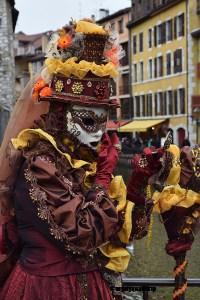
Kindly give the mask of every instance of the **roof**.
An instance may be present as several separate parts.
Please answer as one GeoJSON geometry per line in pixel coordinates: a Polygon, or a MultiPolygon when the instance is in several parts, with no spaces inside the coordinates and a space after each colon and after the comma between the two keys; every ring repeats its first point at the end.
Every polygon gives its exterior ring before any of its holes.
{"type": "Polygon", "coordinates": [[[110,14],[107,16],[101,19],[97,20],[97,23],[101,24],[102,23],[106,22],[112,19],[125,14],[131,11],[131,7],[129,7],[119,10],[116,12],[112,14],[110,14]]]}
{"type": "Polygon", "coordinates": [[[135,20],[134,19],[128,22],[127,27],[127,28],[131,28],[132,27],[135,25],[139,24],[148,19],[149,19],[155,15],[159,14],[160,12],[164,11],[180,2],[184,1],[182,0],[172,0],[167,3],[157,7],[147,12],[147,14],[143,15],[142,16],[142,17],[135,20]]]}

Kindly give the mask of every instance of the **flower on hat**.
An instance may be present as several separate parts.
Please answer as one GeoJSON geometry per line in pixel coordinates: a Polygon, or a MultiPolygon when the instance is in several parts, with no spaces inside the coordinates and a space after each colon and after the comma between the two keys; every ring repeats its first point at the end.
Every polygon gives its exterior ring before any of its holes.
{"type": "Polygon", "coordinates": [[[72,39],[70,35],[68,34],[61,36],[58,40],[58,47],[62,49],[66,49],[67,48],[71,45],[72,41],[72,39]]]}
{"type": "Polygon", "coordinates": [[[41,78],[40,77],[34,85],[34,91],[37,92],[41,90],[42,88],[46,86],[46,82],[41,78]]]}
{"type": "Polygon", "coordinates": [[[40,96],[43,97],[51,97],[53,93],[52,89],[49,87],[47,86],[43,88],[40,92],[40,96]]]}

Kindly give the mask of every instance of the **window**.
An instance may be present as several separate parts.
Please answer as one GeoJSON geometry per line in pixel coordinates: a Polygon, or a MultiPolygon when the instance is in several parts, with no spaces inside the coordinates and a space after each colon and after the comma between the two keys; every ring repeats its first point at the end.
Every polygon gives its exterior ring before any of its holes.
{"type": "Polygon", "coordinates": [[[175,17],[174,20],[174,39],[178,38],[177,37],[177,17],[175,17]]]}
{"type": "Polygon", "coordinates": [[[153,77],[153,60],[151,59],[149,59],[149,79],[152,79],[153,77]]]}
{"type": "Polygon", "coordinates": [[[158,77],[164,76],[163,75],[163,57],[161,56],[157,58],[158,60],[157,67],[158,65],[158,72],[157,73],[158,77]]]}
{"type": "Polygon", "coordinates": [[[129,74],[122,74],[121,81],[121,86],[119,86],[119,93],[122,94],[129,94],[129,74]]]}
{"type": "Polygon", "coordinates": [[[0,28],[2,24],[2,18],[0,18],[0,28]]]}
{"type": "Polygon", "coordinates": [[[183,14],[177,17],[177,30],[178,28],[177,33],[177,37],[185,36],[184,35],[184,14],[183,14]]]}
{"type": "Polygon", "coordinates": [[[142,116],[146,116],[146,99],[145,95],[142,95],[141,97],[141,101],[140,101],[142,105],[142,116]]]}
{"type": "Polygon", "coordinates": [[[121,66],[125,66],[128,65],[128,42],[124,43],[121,44],[121,45],[125,53],[125,56],[120,59],[120,62],[121,66]]]}
{"type": "Polygon", "coordinates": [[[112,21],[111,26],[112,31],[115,31],[115,22],[113,22],[112,21]]]}
{"type": "Polygon", "coordinates": [[[173,115],[173,92],[172,91],[168,91],[167,94],[168,109],[168,113],[169,115],[173,115]]]}
{"type": "Polygon", "coordinates": [[[134,82],[137,82],[137,64],[135,62],[134,67],[134,82]]]}
{"type": "Polygon", "coordinates": [[[157,45],[160,45],[162,42],[162,24],[160,24],[159,26],[158,24],[157,31],[157,45]]]}
{"type": "Polygon", "coordinates": [[[139,117],[140,117],[140,98],[141,97],[137,96],[135,98],[135,108],[136,116],[139,117]]]}
{"type": "Polygon", "coordinates": [[[167,75],[170,75],[171,73],[171,53],[167,53],[166,58],[166,71],[167,75]]]}
{"type": "Polygon", "coordinates": [[[177,90],[174,90],[174,114],[177,115],[178,113],[178,103],[177,90]]]}
{"type": "Polygon", "coordinates": [[[143,52],[143,33],[140,33],[139,36],[139,51],[142,52],[143,52]]]}
{"type": "Polygon", "coordinates": [[[179,100],[180,114],[185,114],[185,90],[186,89],[182,88],[180,89],[179,90],[179,100]]]}
{"type": "Polygon", "coordinates": [[[157,26],[154,26],[154,45],[156,48],[157,44],[157,26]]]}
{"type": "Polygon", "coordinates": [[[112,120],[117,120],[117,112],[116,108],[112,108],[110,109],[109,110],[109,119],[112,120]]]}
{"type": "Polygon", "coordinates": [[[177,49],[174,53],[174,73],[182,72],[182,49],[177,49]]]}
{"type": "Polygon", "coordinates": [[[0,54],[0,65],[2,62],[2,54],[0,54]]]}
{"type": "Polygon", "coordinates": [[[124,28],[123,23],[123,18],[118,21],[118,25],[119,33],[123,33],[124,29],[123,26],[124,28]]]}
{"type": "Polygon", "coordinates": [[[167,92],[164,92],[163,95],[161,105],[161,114],[163,115],[167,115],[167,92]]]}
{"type": "Polygon", "coordinates": [[[140,81],[143,81],[144,79],[144,63],[142,62],[140,62],[140,81]]]}
{"type": "Polygon", "coordinates": [[[148,31],[148,42],[149,48],[152,48],[152,43],[153,45],[152,41],[153,35],[153,31],[151,27],[148,31]]]}
{"type": "Polygon", "coordinates": [[[123,98],[125,99],[121,99],[121,118],[127,120],[131,118],[131,102],[129,98],[123,98]]]}
{"type": "Polygon", "coordinates": [[[161,115],[161,104],[163,100],[163,94],[164,93],[160,92],[156,94],[155,95],[155,115],[157,116],[161,115]]]}
{"type": "Polygon", "coordinates": [[[165,43],[166,43],[166,23],[164,23],[166,22],[162,23],[162,33],[161,40],[162,44],[165,43]]]}
{"type": "Polygon", "coordinates": [[[147,116],[152,116],[152,94],[148,94],[147,97],[147,116]]]}
{"type": "Polygon", "coordinates": [[[157,78],[157,58],[158,57],[154,58],[154,77],[157,78]]]}
{"type": "Polygon", "coordinates": [[[173,38],[173,23],[172,19],[166,22],[166,41],[171,41],[173,38]]]}
{"type": "Polygon", "coordinates": [[[137,37],[135,34],[133,37],[133,54],[136,54],[137,52],[137,37]]]}

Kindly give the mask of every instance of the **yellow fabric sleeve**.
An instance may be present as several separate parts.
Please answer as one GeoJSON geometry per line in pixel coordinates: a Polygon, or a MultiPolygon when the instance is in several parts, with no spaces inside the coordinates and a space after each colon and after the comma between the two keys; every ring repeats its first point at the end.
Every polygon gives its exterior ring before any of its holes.
{"type": "Polygon", "coordinates": [[[154,192],[152,198],[154,202],[154,212],[161,213],[162,213],[169,210],[174,206],[178,206],[188,208],[195,204],[200,204],[200,194],[195,192],[191,190],[187,190],[183,188],[181,188],[178,184],[174,186],[166,186],[163,190],[162,192],[157,192],[159,191],[154,192]]]}

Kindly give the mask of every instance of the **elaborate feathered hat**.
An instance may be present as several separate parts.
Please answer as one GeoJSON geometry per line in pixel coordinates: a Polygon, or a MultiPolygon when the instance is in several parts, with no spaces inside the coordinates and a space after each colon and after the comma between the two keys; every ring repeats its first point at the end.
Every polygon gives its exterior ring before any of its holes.
{"type": "Polygon", "coordinates": [[[33,99],[40,101],[58,101],[67,103],[70,102],[74,104],[89,105],[118,106],[117,100],[110,99],[112,88],[110,79],[116,77],[118,74],[119,59],[123,56],[123,52],[118,44],[117,38],[115,34],[111,32],[109,28],[104,28],[94,23],[90,20],[82,20],[63,28],[54,33],[48,45],[47,50],[45,66],[41,73],[41,76],[34,86],[33,93],[33,99]]]}

